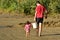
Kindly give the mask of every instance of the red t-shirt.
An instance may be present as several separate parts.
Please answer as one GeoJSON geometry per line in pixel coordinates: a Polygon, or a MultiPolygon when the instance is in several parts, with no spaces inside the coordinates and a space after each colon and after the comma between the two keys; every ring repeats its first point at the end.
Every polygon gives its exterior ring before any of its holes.
{"type": "Polygon", "coordinates": [[[43,12],[45,11],[45,7],[41,5],[40,5],[36,6],[35,12],[36,11],[37,11],[36,16],[36,18],[43,18],[43,12]]]}

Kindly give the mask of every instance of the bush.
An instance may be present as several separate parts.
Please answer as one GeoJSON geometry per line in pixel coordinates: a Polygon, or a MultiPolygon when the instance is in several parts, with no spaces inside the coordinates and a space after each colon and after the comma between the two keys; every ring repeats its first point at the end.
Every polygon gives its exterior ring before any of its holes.
{"type": "Polygon", "coordinates": [[[25,0],[27,1],[22,1],[20,4],[21,8],[25,11],[23,11],[27,16],[27,14],[31,14],[33,12],[30,12],[34,10],[32,9],[34,5],[35,7],[35,0],[25,0]]]}
{"type": "MultiPolygon", "coordinates": [[[[26,15],[29,14],[33,14],[34,15],[35,10],[34,12],[36,5],[36,0],[0,0],[0,10],[3,10],[4,12],[4,10],[8,12],[15,11],[16,10],[21,13],[22,12],[26,14],[26,15]]],[[[55,12],[60,13],[60,0],[39,0],[41,4],[42,4],[46,7],[50,14],[50,12],[54,12],[57,13],[55,12]]]]}

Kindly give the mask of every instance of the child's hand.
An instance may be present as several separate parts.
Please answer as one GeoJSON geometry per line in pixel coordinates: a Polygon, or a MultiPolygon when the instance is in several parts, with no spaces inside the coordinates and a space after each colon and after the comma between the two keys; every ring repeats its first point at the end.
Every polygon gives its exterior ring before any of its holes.
{"type": "Polygon", "coordinates": [[[25,31],[25,28],[24,29],[25,31]]]}

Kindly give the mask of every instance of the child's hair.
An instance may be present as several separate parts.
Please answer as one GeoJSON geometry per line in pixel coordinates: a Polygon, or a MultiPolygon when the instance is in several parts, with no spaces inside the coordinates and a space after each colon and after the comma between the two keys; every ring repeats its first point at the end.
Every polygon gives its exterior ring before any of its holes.
{"type": "Polygon", "coordinates": [[[29,20],[28,22],[27,20],[26,24],[30,24],[29,20]]]}

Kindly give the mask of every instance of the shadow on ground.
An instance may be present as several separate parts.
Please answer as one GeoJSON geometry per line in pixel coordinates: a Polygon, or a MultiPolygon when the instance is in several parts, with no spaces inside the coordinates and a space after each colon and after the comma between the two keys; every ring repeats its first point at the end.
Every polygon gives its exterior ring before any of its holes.
{"type": "Polygon", "coordinates": [[[0,24],[0,28],[6,28],[11,27],[9,28],[13,27],[13,25],[1,26],[0,24]]]}
{"type": "Polygon", "coordinates": [[[56,33],[58,34],[45,34],[41,36],[60,36],[60,33],[56,33]]]}

